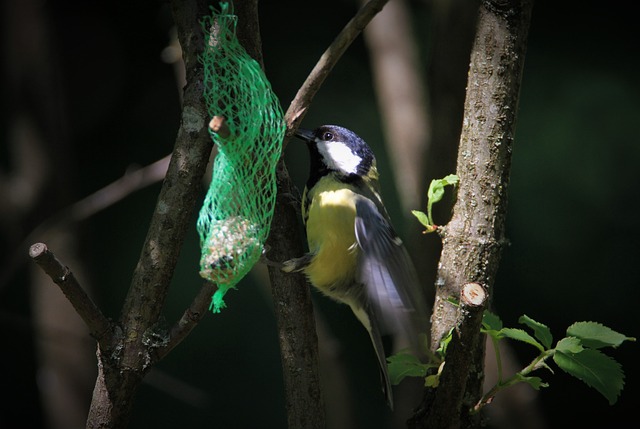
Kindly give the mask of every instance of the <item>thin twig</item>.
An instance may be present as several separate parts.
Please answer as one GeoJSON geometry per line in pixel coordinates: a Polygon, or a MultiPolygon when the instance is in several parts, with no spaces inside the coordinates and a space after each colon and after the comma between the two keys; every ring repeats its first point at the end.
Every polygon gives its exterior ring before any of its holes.
{"type": "Polygon", "coordinates": [[[189,307],[184,312],[181,318],[174,324],[170,330],[167,343],[157,350],[157,355],[159,359],[163,358],[173,349],[184,340],[197,325],[207,312],[211,302],[211,297],[216,289],[216,285],[210,282],[205,282],[189,307]]]}
{"type": "Polygon", "coordinates": [[[103,314],[80,285],[70,269],[60,262],[44,243],[37,243],[30,246],[29,255],[44,272],[57,284],[83,320],[89,329],[92,337],[96,339],[99,343],[109,344],[111,340],[112,324],[103,314]]]}
{"type": "Polygon", "coordinates": [[[58,213],[48,218],[36,227],[24,238],[8,261],[0,271],[0,290],[8,284],[11,277],[17,268],[24,262],[23,253],[32,242],[43,240],[53,230],[73,223],[82,221],[113,205],[132,194],[162,180],[165,177],[170,158],[170,154],[150,164],[140,168],[128,170],[123,176],[62,210],[58,213]]]}
{"type": "Polygon", "coordinates": [[[211,120],[209,124],[210,130],[218,134],[222,138],[228,138],[230,135],[230,131],[227,123],[226,122],[226,118],[222,116],[214,116],[211,120]]]}
{"type": "Polygon", "coordinates": [[[285,115],[287,130],[283,148],[300,124],[313,98],[330,72],[347,49],[377,13],[381,11],[388,0],[371,0],[360,8],[354,17],[350,20],[323,54],[298,91],[290,105],[285,115]]]}

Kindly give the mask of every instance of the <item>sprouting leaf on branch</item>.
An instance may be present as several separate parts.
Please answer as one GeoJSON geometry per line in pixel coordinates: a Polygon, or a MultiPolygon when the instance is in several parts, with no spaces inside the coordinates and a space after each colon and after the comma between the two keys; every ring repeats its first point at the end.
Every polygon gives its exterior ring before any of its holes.
{"type": "Polygon", "coordinates": [[[459,176],[451,174],[441,179],[433,179],[428,190],[428,199],[434,203],[441,200],[444,194],[444,190],[445,186],[450,185],[457,185],[459,182],[459,176]]]}
{"type": "Polygon", "coordinates": [[[436,351],[437,354],[440,359],[444,360],[446,353],[448,347],[453,337],[453,332],[455,328],[453,327],[452,327],[447,334],[441,339],[440,344],[440,345],[436,351]]]}
{"type": "Polygon", "coordinates": [[[426,213],[421,211],[412,210],[412,213],[426,229],[422,233],[430,233],[437,230],[437,225],[433,222],[432,211],[432,205],[440,201],[444,197],[445,186],[451,185],[456,186],[459,182],[458,176],[452,174],[440,179],[434,179],[430,184],[427,194],[427,209],[426,213]]]}
{"type": "Polygon", "coordinates": [[[418,220],[422,225],[428,228],[431,224],[431,222],[428,216],[425,212],[423,212],[416,210],[412,210],[412,213],[418,220]]]}

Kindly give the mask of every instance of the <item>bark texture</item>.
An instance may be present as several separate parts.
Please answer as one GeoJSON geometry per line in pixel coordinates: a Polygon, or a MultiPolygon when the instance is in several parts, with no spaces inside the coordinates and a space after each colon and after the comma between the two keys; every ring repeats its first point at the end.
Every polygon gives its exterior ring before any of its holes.
{"type": "Polygon", "coordinates": [[[172,11],[182,48],[186,71],[187,84],[184,90],[182,118],[173,152],[147,235],[120,318],[113,330],[109,341],[99,342],[98,356],[98,375],[87,424],[87,428],[113,428],[126,427],[130,414],[135,393],[145,374],[158,359],[156,351],[168,341],[168,334],[157,329],[169,286],[200,189],[201,180],[206,168],[211,147],[211,141],[208,135],[206,109],[202,95],[203,69],[197,58],[204,43],[199,21],[208,11],[204,2],[177,2],[172,2],[172,11]]]}
{"type": "Polygon", "coordinates": [[[481,1],[474,45],[472,49],[464,117],[457,162],[457,173],[460,178],[460,185],[452,219],[443,231],[443,247],[436,282],[436,293],[432,323],[432,349],[436,350],[442,337],[453,329],[453,338],[446,355],[446,361],[437,390],[427,392],[424,402],[411,422],[411,427],[440,428],[467,428],[479,425],[479,416],[469,414],[470,406],[480,397],[482,382],[482,366],[484,358],[484,342],[479,338],[482,311],[489,301],[505,240],[504,235],[508,186],[519,93],[533,0],[495,1],[481,1]],[[484,304],[471,310],[468,306],[451,304],[450,299],[460,300],[463,287],[470,283],[478,283],[489,293],[484,304]]]}

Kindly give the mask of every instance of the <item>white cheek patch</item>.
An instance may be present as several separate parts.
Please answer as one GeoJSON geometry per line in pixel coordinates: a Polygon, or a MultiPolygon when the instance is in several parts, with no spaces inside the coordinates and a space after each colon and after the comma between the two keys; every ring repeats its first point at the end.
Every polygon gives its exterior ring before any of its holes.
{"type": "Polygon", "coordinates": [[[339,142],[318,142],[317,147],[320,154],[323,158],[328,168],[333,170],[337,170],[349,174],[353,174],[357,173],[357,167],[362,162],[361,158],[352,152],[350,148],[344,144],[339,142]]]}

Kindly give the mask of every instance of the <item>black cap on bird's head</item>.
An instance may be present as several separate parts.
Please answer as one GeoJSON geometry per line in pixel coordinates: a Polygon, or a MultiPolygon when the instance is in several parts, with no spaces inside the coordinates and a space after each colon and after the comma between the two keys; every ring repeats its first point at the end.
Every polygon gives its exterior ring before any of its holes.
{"type": "Polygon", "coordinates": [[[294,135],[306,142],[310,152],[311,162],[311,175],[317,175],[321,176],[330,172],[334,172],[345,178],[361,177],[367,175],[373,166],[375,168],[375,157],[372,151],[365,141],[353,132],[343,127],[332,125],[323,125],[312,131],[299,128],[294,135]]]}

